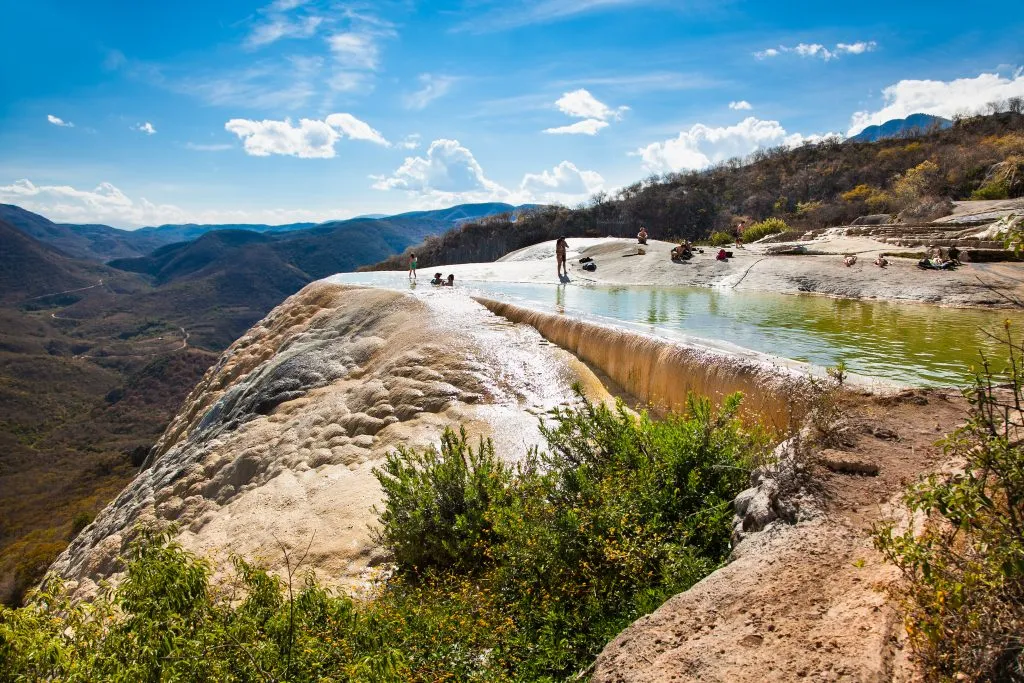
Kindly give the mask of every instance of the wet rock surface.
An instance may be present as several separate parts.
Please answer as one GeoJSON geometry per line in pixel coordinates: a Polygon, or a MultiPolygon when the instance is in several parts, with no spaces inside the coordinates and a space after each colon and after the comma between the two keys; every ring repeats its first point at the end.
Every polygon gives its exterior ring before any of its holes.
{"type": "Polygon", "coordinates": [[[201,381],[151,453],[139,475],[70,545],[52,567],[77,585],[80,596],[92,593],[98,581],[117,574],[119,558],[141,525],[176,523],[180,542],[222,567],[231,552],[264,562],[273,570],[283,562],[279,546],[304,546],[316,536],[307,561],[327,583],[353,582],[381,557],[369,534],[380,492],[371,468],[397,445],[424,446],[437,441],[444,427],[466,425],[471,433],[495,438],[499,453],[515,459],[540,440],[537,415],[573,399],[572,383],[580,381],[593,399],[608,396],[594,374],[564,351],[542,343],[535,330],[497,318],[464,296],[414,296],[397,292],[314,283],[282,304],[233,345],[201,381]]]}

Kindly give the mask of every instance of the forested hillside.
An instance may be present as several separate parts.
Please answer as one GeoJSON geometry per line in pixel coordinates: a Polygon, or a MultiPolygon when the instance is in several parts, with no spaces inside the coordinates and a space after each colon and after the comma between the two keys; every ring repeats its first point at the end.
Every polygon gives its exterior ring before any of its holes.
{"type": "MultiPolygon", "coordinates": [[[[864,214],[895,214],[904,222],[927,221],[950,212],[950,200],[1015,198],[1024,195],[1024,105],[1016,100],[1004,104],[1005,112],[956,120],[953,126],[919,136],[867,142],[829,140],[792,149],[782,147],[758,151],[746,159],[735,159],[705,170],[648,177],[611,194],[597,194],[585,207],[543,207],[519,216],[514,222],[506,215],[466,224],[414,247],[421,267],[492,260],[516,249],[561,236],[632,236],[643,223],[655,238],[704,238],[716,230],[728,230],[740,220],[754,221],[777,215],[796,227],[814,228],[846,224],[864,214]]],[[[405,255],[395,255],[370,269],[403,269],[405,255]]]]}

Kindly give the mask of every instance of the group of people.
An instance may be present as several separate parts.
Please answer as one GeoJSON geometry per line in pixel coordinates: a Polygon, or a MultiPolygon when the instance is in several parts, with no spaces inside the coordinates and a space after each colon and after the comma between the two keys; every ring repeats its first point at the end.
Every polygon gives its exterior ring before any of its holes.
{"type": "Polygon", "coordinates": [[[693,248],[689,240],[684,239],[680,244],[671,250],[671,261],[686,261],[693,257],[693,248]]]}
{"type": "MultiPolygon", "coordinates": [[[[441,272],[436,272],[432,280],[430,280],[430,284],[437,286],[454,286],[455,274],[449,274],[446,279],[441,272]]],[[[418,260],[415,253],[411,253],[409,257],[409,268],[408,275],[409,279],[415,282],[417,278],[417,272],[418,260]]]]}
{"type": "Polygon", "coordinates": [[[433,278],[429,283],[436,286],[454,286],[454,281],[455,277],[454,274],[449,274],[445,279],[441,272],[436,272],[433,278]]]}

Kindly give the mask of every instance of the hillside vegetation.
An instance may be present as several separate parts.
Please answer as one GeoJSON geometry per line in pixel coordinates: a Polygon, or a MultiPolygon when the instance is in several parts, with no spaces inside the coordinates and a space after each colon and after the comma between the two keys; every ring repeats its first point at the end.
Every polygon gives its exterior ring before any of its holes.
{"type": "MultiPolygon", "coordinates": [[[[877,142],[833,141],[791,149],[783,147],[758,151],[746,159],[735,159],[705,170],[655,176],[625,187],[613,195],[600,193],[578,208],[544,207],[521,215],[514,221],[506,215],[468,223],[414,247],[421,269],[444,264],[492,261],[511,251],[558,237],[632,236],[645,224],[653,238],[703,240],[716,231],[731,231],[739,220],[758,221],[775,216],[798,228],[816,228],[847,224],[863,214],[896,214],[906,222],[923,222],[949,213],[951,200],[1012,198],[1024,195],[1024,119],[1020,102],[1008,102],[1003,113],[959,119],[951,127],[914,137],[890,139],[877,142]]],[[[368,269],[404,269],[407,256],[398,254],[368,269]]]]}
{"type": "Polygon", "coordinates": [[[749,430],[736,418],[740,397],[733,396],[716,412],[707,399],[693,399],[688,414],[659,421],[587,403],[557,411],[545,433],[551,449],[510,467],[488,441],[473,449],[463,433],[445,432],[440,451],[397,450],[376,473],[386,496],[380,516],[382,543],[392,554],[396,567],[372,586],[368,601],[327,593],[303,567],[303,548],[289,551],[289,575],[282,580],[238,559],[233,586],[210,585],[211,566],[160,535],[136,543],[127,564],[127,577],[112,596],[86,605],[67,602],[57,581],[31,596],[24,609],[0,609],[0,678],[33,680],[534,681],[580,680],[607,639],[678,591],[684,590],[721,565],[728,556],[732,514],[728,503],[746,485],[749,468],[768,444],[760,430],[749,430]]]}

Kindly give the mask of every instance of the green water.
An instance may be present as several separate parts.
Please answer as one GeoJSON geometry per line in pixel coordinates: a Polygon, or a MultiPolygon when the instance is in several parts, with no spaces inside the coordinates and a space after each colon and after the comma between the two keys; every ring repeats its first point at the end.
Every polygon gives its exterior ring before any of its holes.
{"type": "MultiPolygon", "coordinates": [[[[960,385],[969,382],[983,352],[1001,368],[1006,351],[991,335],[1003,334],[1004,321],[1010,319],[1018,335],[1024,328],[1024,317],[1019,312],[945,308],[920,304],[841,300],[809,295],[764,294],[697,288],[613,287],[463,281],[454,291],[421,284],[413,291],[422,296],[448,296],[469,292],[548,312],[554,312],[624,327],[673,339],[731,345],[827,368],[843,360],[852,373],[914,385],[960,385]]],[[[333,281],[409,289],[404,273],[358,273],[333,276],[333,281]]]]}

